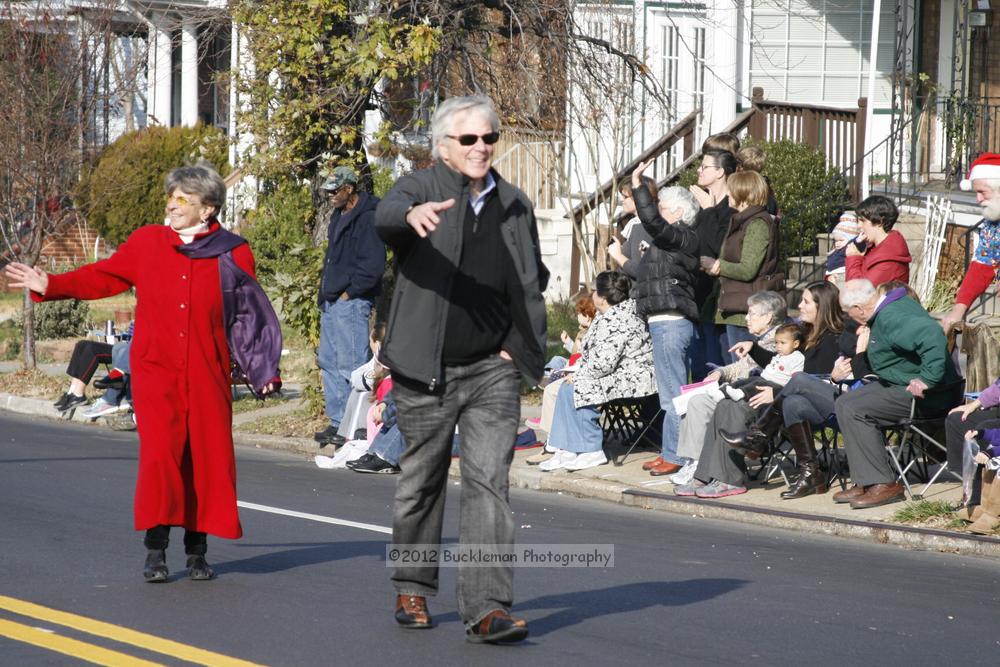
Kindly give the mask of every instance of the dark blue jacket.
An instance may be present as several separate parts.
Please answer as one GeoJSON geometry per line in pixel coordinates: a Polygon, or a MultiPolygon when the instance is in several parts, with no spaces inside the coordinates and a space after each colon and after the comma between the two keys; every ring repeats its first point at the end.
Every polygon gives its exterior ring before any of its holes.
{"type": "Polygon", "coordinates": [[[335,211],[332,215],[328,231],[328,243],[319,295],[320,302],[337,300],[345,291],[350,299],[358,298],[373,299],[379,294],[386,257],[385,246],[375,231],[374,218],[378,198],[363,192],[358,192],[358,203],[348,212],[335,211]]]}

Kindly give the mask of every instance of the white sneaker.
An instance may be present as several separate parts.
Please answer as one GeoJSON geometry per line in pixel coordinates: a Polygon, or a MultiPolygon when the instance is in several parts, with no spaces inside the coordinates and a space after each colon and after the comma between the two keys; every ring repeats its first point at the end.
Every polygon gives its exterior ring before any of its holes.
{"type": "Polygon", "coordinates": [[[94,419],[120,411],[122,407],[106,402],[103,398],[96,401],[88,409],[83,412],[83,416],[89,419],[94,419]]]}
{"type": "Polygon", "coordinates": [[[567,464],[572,463],[579,456],[575,453],[564,450],[557,449],[555,455],[550,459],[539,464],[539,470],[546,471],[554,471],[560,469],[565,468],[567,464]]]}
{"type": "Polygon", "coordinates": [[[674,473],[667,478],[673,485],[685,485],[691,482],[698,465],[698,460],[692,460],[685,464],[678,472],[674,473]]]}
{"type": "Polygon", "coordinates": [[[608,461],[606,456],[602,450],[578,454],[573,461],[564,465],[565,469],[572,471],[577,471],[606,464],[608,461]]]}

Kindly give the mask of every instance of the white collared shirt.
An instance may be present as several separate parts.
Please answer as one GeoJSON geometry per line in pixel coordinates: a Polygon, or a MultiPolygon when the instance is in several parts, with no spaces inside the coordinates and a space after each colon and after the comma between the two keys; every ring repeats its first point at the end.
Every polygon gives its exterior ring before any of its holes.
{"type": "Polygon", "coordinates": [[[474,197],[470,190],[469,202],[477,216],[479,215],[485,203],[486,196],[496,187],[496,183],[491,171],[488,171],[484,180],[484,186],[482,190],[478,195],[474,197]]]}

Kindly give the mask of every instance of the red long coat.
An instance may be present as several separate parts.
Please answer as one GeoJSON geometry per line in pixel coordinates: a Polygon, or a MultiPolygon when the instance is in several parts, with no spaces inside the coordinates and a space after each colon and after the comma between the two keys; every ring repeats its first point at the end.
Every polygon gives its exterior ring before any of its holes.
{"type": "MultiPolygon", "coordinates": [[[[151,225],[138,228],[111,257],[64,274],[50,275],[44,300],[71,298],[96,299],[118,294],[134,286],[137,294],[134,338],[130,354],[132,392],[140,441],[139,466],[134,507],[135,528],[140,531],[159,525],[175,525],[225,538],[238,538],[243,535],[237,509],[235,458],[233,449],[229,351],[226,336],[217,259],[190,259],[175,249],[182,241],[170,227],[151,225]]],[[[254,257],[246,243],[231,251],[236,264],[255,277],[254,257]]],[[[219,230],[215,223],[206,234],[219,230]]]]}

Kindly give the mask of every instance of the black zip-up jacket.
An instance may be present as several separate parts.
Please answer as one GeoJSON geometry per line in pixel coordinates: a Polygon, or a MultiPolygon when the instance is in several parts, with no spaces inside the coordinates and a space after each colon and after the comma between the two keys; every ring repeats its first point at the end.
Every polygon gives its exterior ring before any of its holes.
{"type": "Polygon", "coordinates": [[[638,216],[644,229],[652,239],[651,245],[646,251],[638,265],[638,278],[631,292],[637,303],[637,314],[643,319],[669,311],[677,312],[693,322],[698,322],[698,307],[695,300],[695,284],[698,267],[699,240],[694,230],[682,221],[672,225],[660,216],[656,203],[644,185],[632,190],[638,216]]]}
{"type": "MultiPolygon", "coordinates": [[[[430,392],[438,388],[443,376],[442,351],[447,320],[448,298],[454,273],[460,262],[463,222],[468,207],[469,179],[443,163],[400,178],[377,207],[375,224],[378,234],[396,253],[399,271],[380,359],[393,373],[426,385],[430,392]],[[424,240],[405,222],[406,214],[412,206],[428,202],[442,202],[454,198],[455,205],[439,213],[440,223],[424,240]]],[[[546,336],[546,309],[542,293],[547,285],[549,273],[541,260],[536,223],[531,203],[523,192],[505,181],[494,171],[497,193],[504,212],[500,232],[512,259],[520,293],[511,296],[512,327],[501,347],[511,355],[517,368],[534,383],[541,378],[545,362],[546,336]]]]}

